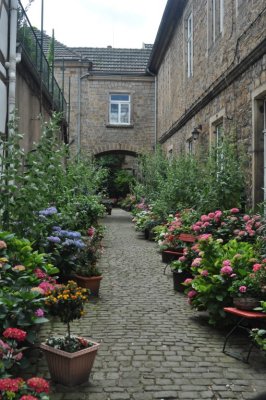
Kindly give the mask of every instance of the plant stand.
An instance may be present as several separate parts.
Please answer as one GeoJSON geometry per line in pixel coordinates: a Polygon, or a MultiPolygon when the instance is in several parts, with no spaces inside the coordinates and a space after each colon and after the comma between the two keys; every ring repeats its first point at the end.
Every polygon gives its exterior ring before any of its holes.
{"type": "Polygon", "coordinates": [[[75,386],[83,383],[88,381],[89,377],[98,349],[100,345],[97,343],[92,341],[90,342],[94,344],[92,346],[76,352],[74,353],[70,353],[54,348],[43,343],[39,347],[44,351],[46,358],[51,378],[55,382],[62,384],[66,386],[75,386]]]}

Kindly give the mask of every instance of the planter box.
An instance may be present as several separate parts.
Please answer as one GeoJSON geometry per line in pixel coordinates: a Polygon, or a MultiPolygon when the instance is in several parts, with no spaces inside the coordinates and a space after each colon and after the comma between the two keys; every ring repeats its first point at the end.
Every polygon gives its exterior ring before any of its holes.
{"type": "Polygon", "coordinates": [[[182,283],[187,279],[189,278],[193,278],[192,274],[190,272],[184,271],[183,272],[173,271],[173,286],[174,290],[180,292],[184,292],[186,288],[182,283]]]}
{"type": "Polygon", "coordinates": [[[40,344],[40,348],[44,351],[48,366],[52,381],[68,386],[73,386],[81,384],[88,381],[91,370],[99,347],[98,343],[92,341],[90,342],[94,344],[92,346],[74,353],[69,353],[49,346],[44,343],[40,344]]]}
{"type": "Polygon", "coordinates": [[[99,295],[100,281],[102,280],[102,276],[84,277],[85,276],[76,275],[75,274],[74,279],[80,287],[85,288],[90,290],[92,296],[97,296],[99,295]]]}

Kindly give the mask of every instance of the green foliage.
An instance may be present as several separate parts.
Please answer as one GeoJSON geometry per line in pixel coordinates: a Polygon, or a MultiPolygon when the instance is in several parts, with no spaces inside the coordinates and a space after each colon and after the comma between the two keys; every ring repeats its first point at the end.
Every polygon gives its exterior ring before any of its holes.
{"type": "Polygon", "coordinates": [[[0,176],[0,205],[1,209],[0,218],[0,226],[10,230],[33,241],[39,242],[49,229],[49,223],[40,221],[38,212],[55,203],[61,213],[61,218],[65,220],[65,225],[72,223],[71,229],[83,228],[86,223],[90,226],[104,212],[104,208],[99,204],[100,200],[95,194],[101,190],[102,184],[107,174],[106,170],[98,167],[88,158],[81,156],[78,160],[69,157],[68,148],[59,138],[60,115],[55,114],[49,123],[43,124],[43,132],[40,141],[30,153],[26,154],[20,149],[20,141],[22,137],[18,134],[14,124],[14,134],[7,138],[2,138],[0,144],[3,150],[0,156],[1,171],[0,176]]]}
{"type": "Polygon", "coordinates": [[[171,213],[183,208],[193,208],[199,212],[205,213],[213,209],[218,208],[223,210],[235,207],[243,208],[245,188],[244,169],[244,158],[242,149],[237,149],[234,138],[230,137],[224,140],[222,145],[219,149],[213,149],[208,154],[195,156],[181,155],[175,158],[167,159],[160,148],[156,150],[155,154],[146,155],[140,159],[140,179],[134,189],[134,193],[139,200],[143,195],[147,203],[152,204],[154,212],[165,218],[171,213]]]}
{"type": "Polygon", "coordinates": [[[195,276],[190,283],[192,290],[187,291],[190,298],[190,304],[195,308],[199,310],[207,310],[209,313],[209,323],[215,324],[225,318],[225,314],[223,308],[232,304],[232,299],[229,290],[233,283],[235,278],[240,279],[245,277],[252,271],[251,267],[256,260],[256,254],[253,247],[250,243],[240,242],[236,240],[231,240],[224,245],[221,239],[213,240],[210,236],[200,240],[199,249],[199,257],[192,262],[192,270],[195,276]]]}

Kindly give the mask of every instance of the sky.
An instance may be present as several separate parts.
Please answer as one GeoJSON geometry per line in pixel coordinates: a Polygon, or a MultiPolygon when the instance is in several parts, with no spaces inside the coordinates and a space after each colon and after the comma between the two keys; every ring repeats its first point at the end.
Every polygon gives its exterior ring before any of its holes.
{"type": "MultiPolygon", "coordinates": [[[[75,0],[74,2],[70,0],[43,0],[44,8],[44,30],[48,35],[52,35],[52,29],[54,29],[56,40],[70,47],[105,47],[110,46],[118,48],[141,48],[143,43],[154,43],[156,35],[163,13],[167,0],[75,0]]],[[[27,14],[32,25],[40,29],[41,25],[41,6],[42,0],[33,0],[30,6],[27,14]]],[[[30,0],[21,0],[24,7],[28,4],[30,0]]]]}

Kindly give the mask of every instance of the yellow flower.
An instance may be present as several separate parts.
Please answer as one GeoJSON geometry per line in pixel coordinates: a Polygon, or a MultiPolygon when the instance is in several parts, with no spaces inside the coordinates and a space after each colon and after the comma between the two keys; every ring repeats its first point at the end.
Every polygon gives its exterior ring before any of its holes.
{"type": "Polygon", "coordinates": [[[12,270],[17,271],[24,271],[26,269],[25,266],[21,265],[17,265],[13,267],[12,270]]]}
{"type": "Polygon", "coordinates": [[[4,263],[8,262],[8,259],[4,257],[2,257],[1,259],[0,257],[0,262],[4,263]]]}

